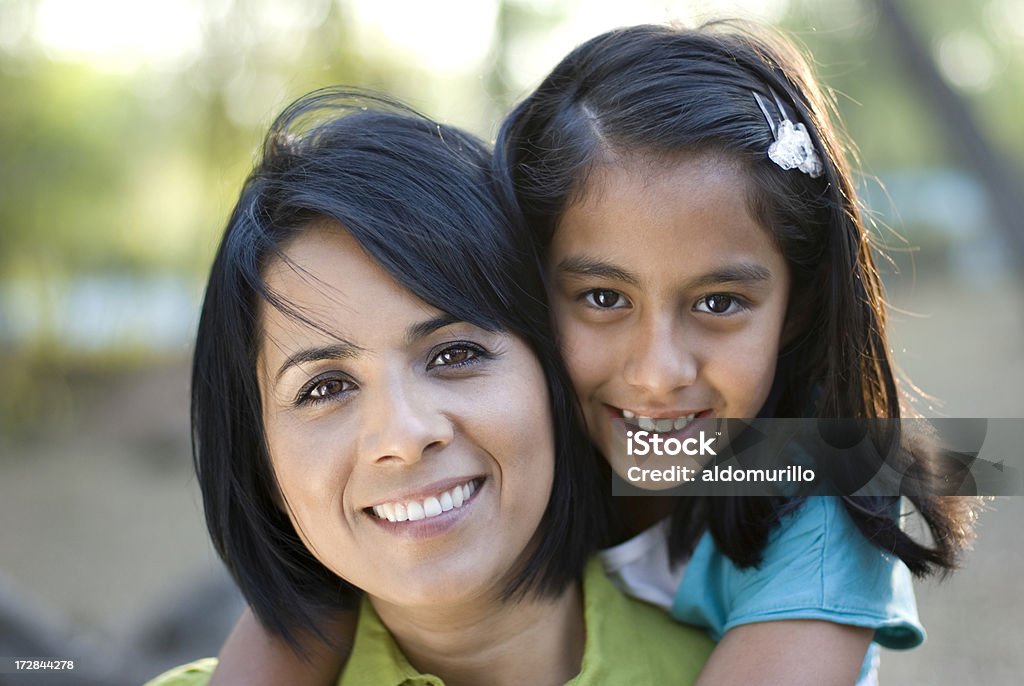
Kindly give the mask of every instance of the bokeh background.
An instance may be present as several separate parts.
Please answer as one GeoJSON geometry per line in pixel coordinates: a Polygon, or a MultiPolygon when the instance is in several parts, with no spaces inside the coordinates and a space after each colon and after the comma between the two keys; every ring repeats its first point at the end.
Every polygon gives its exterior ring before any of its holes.
{"type": "MultiPolygon", "coordinates": [[[[190,460],[187,408],[190,344],[206,271],[230,209],[269,121],[291,99],[315,87],[343,83],[386,90],[434,116],[492,138],[501,115],[576,43],[616,25],[734,16],[774,23],[791,32],[815,57],[818,74],[835,92],[848,131],[859,147],[864,195],[888,258],[881,261],[892,307],[891,342],[908,388],[915,383],[918,411],[933,417],[1024,417],[1024,126],[1024,0],[800,0],[584,2],[580,0],[309,0],[0,0],[0,656],[75,658],[76,672],[26,679],[27,683],[132,684],[188,658],[215,654],[241,604],[208,546],[190,460]]],[[[1024,673],[1021,576],[1024,571],[1024,498],[1001,498],[982,517],[976,549],[952,578],[917,586],[929,642],[916,652],[883,654],[883,684],[1017,684],[1024,673]]],[[[0,684],[19,683],[16,675],[0,674],[0,684]]]]}

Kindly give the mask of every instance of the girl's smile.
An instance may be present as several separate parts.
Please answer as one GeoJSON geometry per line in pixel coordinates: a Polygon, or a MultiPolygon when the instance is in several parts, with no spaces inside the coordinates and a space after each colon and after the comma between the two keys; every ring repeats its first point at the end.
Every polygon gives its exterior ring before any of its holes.
{"type": "Polygon", "coordinates": [[[768,232],[751,217],[745,171],[728,157],[712,154],[661,161],[622,158],[596,167],[579,199],[567,208],[553,238],[548,262],[553,275],[552,304],[564,355],[583,408],[591,438],[621,476],[628,466],[617,448],[628,428],[686,437],[714,418],[754,418],[767,398],[774,376],[789,294],[789,268],[768,232]]]}
{"type": "Polygon", "coordinates": [[[304,230],[265,271],[268,285],[286,306],[302,316],[264,305],[259,363],[266,440],[282,503],[302,540],[328,568],[385,605],[429,607],[497,599],[527,556],[548,503],[554,471],[554,444],[545,379],[537,361],[524,343],[504,333],[487,331],[456,319],[417,299],[374,262],[338,224],[304,230]]]}

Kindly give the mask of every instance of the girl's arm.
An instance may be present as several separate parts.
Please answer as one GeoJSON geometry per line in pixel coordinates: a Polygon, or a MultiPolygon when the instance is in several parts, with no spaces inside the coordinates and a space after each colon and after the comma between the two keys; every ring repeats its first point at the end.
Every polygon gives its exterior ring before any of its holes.
{"type": "Polygon", "coordinates": [[[695,686],[736,686],[754,683],[764,686],[852,686],[856,682],[874,631],[870,629],[817,620],[781,620],[742,625],[729,630],[718,644],[701,673],[695,686]]]}
{"type": "Polygon", "coordinates": [[[308,661],[299,656],[287,643],[266,631],[247,607],[224,644],[218,657],[219,662],[208,686],[232,686],[239,684],[254,686],[276,686],[283,683],[292,686],[334,686],[344,665],[355,634],[357,612],[340,612],[336,619],[327,626],[322,627],[327,637],[337,645],[345,647],[345,652],[335,652],[315,637],[304,638],[301,642],[309,657],[308,661]]]}

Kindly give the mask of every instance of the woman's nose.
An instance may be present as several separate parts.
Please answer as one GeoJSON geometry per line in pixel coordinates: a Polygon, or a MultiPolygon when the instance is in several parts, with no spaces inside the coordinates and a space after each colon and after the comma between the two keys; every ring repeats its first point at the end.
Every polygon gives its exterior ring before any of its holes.
{"type": "Polygon", "coordinates": [[[362,456],[375,463],[400,462],[412,463],[420,460],[429,452],[449,445],[454,435],[453,425],[440,406],[439,400],[423,388],[401,381],[393,381],[385,386],[364,390],[363,418],[359,442],[362,456]]]}
{"type": "Polygon", "coordinates": [[[640,330],[627,351],[623,370],[625,383],[644,392],[651,400],[669,402],[668,396],[680,389],[691,385],[696,382],[699,366],[697,356],[678,325],[672,318],[663,317],[640,330]]]}

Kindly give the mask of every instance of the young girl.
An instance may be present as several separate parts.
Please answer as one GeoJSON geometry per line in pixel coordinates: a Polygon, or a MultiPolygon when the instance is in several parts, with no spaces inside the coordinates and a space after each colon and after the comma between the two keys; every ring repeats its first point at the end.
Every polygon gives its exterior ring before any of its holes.
{"type": "MultiPolygon", "coordinates": [[[[707,418],[796,417],[899,418],[900,399],[886,343],[882,292],[840,137],[829,117],[829,104],[800,54],[780,38],[759,37],[730,25],[711,25],[694,31],[644,25],[606,33],[578,47],[510,114],[499,133],[495,161],[512,215],[522,215],[544,257],[557,332],[591,439],[618,472],[617,432],[630,425],[683,437],[707,418]]],[[[908,649],[923,641],[909,577],[952,568],[971,533],[974,501],[919,495],[909,498],[931,534],[931,547],[916,542],[900,529],[898,499],[853,497],[796,500],[738,497],[613,499],[619,544],[601,555],[607,571],[630,593],[666,608],[679,621],[707,628],[718,643],[699,684],[868,684],[877,681],[877,645],[908,649]]],[[[245,620],[225,652],[246,655],[263,641],[245,620]]],[[[328,675],[338,667],[317,663],[328,675]]],[[[263,657],[278,667],[287,661],[263,657]]]]}
{"type": "MultiPolygon", "coordinates": [[[[193,382],[193,415],[197,467],[210,532],[216,546],[263,625],[286,640],[317,632],[323,620],[363,600],[353,652],[340,683],[351,686],[502,684],[692,683],[711,648],[706,636],[616,592],[597,564],[582,568],[602,528],[593,457],[577,427],[571,393],[551,338],[536,259],[525,239],[518,244],[489,188],[487,150],[472,137],[373,100],[327,91],[299,100],[278,119],[268,137],[263,159],[242,190],[212,269],[197,336],[193,382]]],[[[214,666],[208,660],[162,675],[153,684],[204,684],[214,666]]]]}

